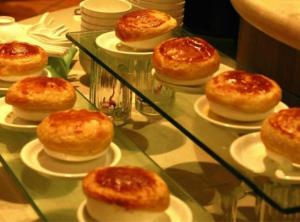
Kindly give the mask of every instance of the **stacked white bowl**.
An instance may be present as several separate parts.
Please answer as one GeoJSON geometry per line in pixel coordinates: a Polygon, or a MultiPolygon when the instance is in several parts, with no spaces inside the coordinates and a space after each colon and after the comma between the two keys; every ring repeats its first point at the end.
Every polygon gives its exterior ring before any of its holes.
{"type": "Polygon", "coordinates": [[[145,8],[154,9],[158,10],[163,11],[169,14],[176,19],[179,26],[183,26],[184,8],[185,4],[185,0],[129,0],[135,7],[140,8],[145,8]]]}
{"type": "MultiPolygon", "coordinates": [[[[118,18],[133,9],[131,3],[125,0],[85,0],[80,3],[81,19],[81,31],[96,31],[94,30],[105,32],[113,30],[116,22],[118,18]]],[[[79,54],[79,59],[82,66],[84,70],[88,73],[90,72],[90,68],[91,62],[90,58],[84,53],[81,50],[79,54]]]]}

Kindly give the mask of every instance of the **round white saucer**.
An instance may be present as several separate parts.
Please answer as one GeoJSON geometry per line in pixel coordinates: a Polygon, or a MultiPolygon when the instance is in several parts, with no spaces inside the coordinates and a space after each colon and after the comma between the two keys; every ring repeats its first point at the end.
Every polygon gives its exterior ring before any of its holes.
{"type": "Polygon", "coordinates": [[[44,175],[50,176],[61,177],[74,178],[78,178],[86,176],[89,171],[97,167],[106,166],[113,166],[117,164],[120,160],[121,156],[121,152],[119,148],[115,143],[111,143],[109,149],[105,155],[95,159],[89,161],[79,162],[71,162],[59,160],[51,157],[47,155],[45,151],[43,150],[43,146],[38,139],[34,139],[25,145],[22,149],[20,154],[21,158],[25,165],[26,165],[33,170],[38,172],[44,175]]]}
{"type": "Polygon", "coordinates": [[[149,57],[154,53],[151,51],[138,51],[124,45],[121,42],[116,36],[114,31],[110,31],[112,32],[107,32],[100,35],[96,38],[96,45],[107,52],[113,55],[124,56],[139,56],[137,57],[149,56],[149,57]]]}
{"type": "MultiPolygon", "coordinates": [[[[190,209],[186,204],[185,202],[173,195],[170,195],[170,204],[168,208],[162,213],[158,217],[155,221],[156,222],[191,222],[193,221],[193,217],[192,213],[190,209]]],[[[79,222],[93,222],[96,220],[94,220],[89,216],[87,211],[86,208],[86,200],[84,200],[79,206],[77,210],[77,218],[79,222]]]]}
{"type": "Polygon", "coordinates": [[[0,98],[0,126],[3,128],[16,131],[27,132],[35,132],[38,123],[36,122],[24,120],[20,118],[17,117],[12,110],[12,106],[8,104],[5,103],[5,98],[3,97],[4,98],[0,98]]]}
{"type": "MultiPolygon", "coordinates": [[[[194,109],[197,114],[202,118],[214,124],[224,127],[240,130],[248,130],[252,131],[259,130],[261,127],[262,121],[252,122],[243,122],[231,120],[222,117],[210,111],[208,101],[205,95],[204,95],[195,101],[194,105],[194,109]]],[[[280,103],[274,108],[274,112],[277,112],[283,109],[285,109],[289,107],[282,102],[278,102],[280,103]]]]}
{"type": "MultiPolygon", "coordinates": [[[[9,88],[14,82],[8,82],[1,80],[0,81],[0,93],[6,93],[9,88]]],[[[42,74],[43,75],[47,75],[45,76],[51,77],[51,72],[47,69],[45,68],[42,74]]]]}
{"type": "MultiPolygon", "coordinates": [[[[165,81],[161,80],[158,75],[155,75],[155,77],[165,85],[177,91],[186,93],[195,94],[203,94],[204,92],[205,87],[205,83],[197,85],[180,85],[165,81]]],[[[214,77],[221,73],[225,71],[232,70],[232,68],[226,65],[221,63],[218,70],[213,74],[213,78],[214,77]]],[[[154,71],[153,72],[152,70],[153,74],[155,74],[155,68],[154,71]]]]}
{"type": "Polygon", "coordinates": [[[156,79],[162,83],[162,84],[179,92],[181,92],[193,94],[197,94],[204,93],[204,85],[198,85],[190,86],[178,85],[167,82],[162,80],[156,75],[156,79]]]}
{"type": "Polygon", "coordinates": [[[256,132],[249,134],[245,135],[238,138],[231,144],[230,149],[230,153],[233,159],[239,164],[245,168],[255,173],[273,178],[273,179],[287,183],[300,183],[300,170],[295,168],[295,170],[288,172],[283,171],[277,163],[268,157],[266,152],[265,147],[260,138],[260,132],[256,132]]]}

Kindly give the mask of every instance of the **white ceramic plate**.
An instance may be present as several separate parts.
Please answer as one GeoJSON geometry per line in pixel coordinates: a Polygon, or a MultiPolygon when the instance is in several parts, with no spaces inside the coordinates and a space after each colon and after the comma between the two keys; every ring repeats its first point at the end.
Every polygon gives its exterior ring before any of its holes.
{"type": "Polygon", "coordinates": [[[248,134],[238,138],[231,144],[230,149],[230,153],[234,160],[239,164],[245,168],[255,173],[267,176],[279,181],[287,183],[300,183],[300,170],[295,168],[295,170],[288,172],[286,172],[279,168],[278,164],[267,156],[267,151],[266,153],[265,147],[260,138],[260,132],[256,132],[254,133],[248,134]]]}
{"type": "Polygon", "coordinates": [[[47,176],[63,177],[70,178],[80,178],[86,176],[89,171],[97,167],[106,166],[112,166],[116,165],[119,161],[121,157],[121,152],[119,148],[115,143],[111,143],[109,149],[105,155],[93,160],[81,162],[71,162],[55,159],[47,155],[43,149],[43,146],[38,139],[35,139],[26,144],[22,149],[20,154],[21,158],[25,165],[26,165],[33,170],[47,176]]]}
{"type": "Polygon", "coordinates": [[[113,55],[124,56],[140,56],[138,57],[145,56],[151,56],[153,52],[151,51],[136,51],[133,49],[122,44],[121,42],[116,36],[114,31],[112,31],[110,32],[104,33],[100,35],[96,38],[96,45],[104,50],[109,53],[113,55]]]}
{"type": "MultiPolygon", "coordinates": [[[[204,93],[204,87],[205,83],[200,85],[191,86],[187,86],[174,84],[161,80],[158,76],[159,75],[155,75],[157,79],[163,83],[165,85],[171,88],[172,88],[177,91],[182,92],[193,94],[197,94],[204,93]]],[[[232,69],[232,68],[224,64],[220,64],[218,71],[213,74],[213,77],[225,71],[233,70],[232,69]]],[[[155,74],[155,71],[154,68],[152,72],[155,74]]]]}
{"type": "Polygon", "coordinates": [[[16,117],[12,110],[12,106],[8,104],[5,103],[5,98],[3,97],[4,98],[0,98],[0,126],[3,128],[16,131],[27,132],[33,132],[36,130],[37,126],[38,123],[36,122],[23,120],[23,119],[16,117]]]}
{"type": "MultiPolygon", "coordinates": [[[[181,200],[175,196],[174,195],[170,195],[170,205],[165,212],[160,215],[155,221],[156,222],[192,222],[193,218],[192,213],[189,207],[181,200]]],[[[85,206],[86,206],[86,200],[84,200],[80,205],[77,210],[77,218],[79,222],[93,222],[96,220],[94,220],[89,216],[85,206]]]]}
{"type": "MultiPolygon", "coordinates": [[[[194,105],[194,109],[197,114],[204,119],[214,124],[224,127],[240,130],[252,130],[250,131],[259,130],[261,127],[262,121],[252,122],[242,122],[230,120],[222,117],[210,111],[208,101],[205,95],[204,95],[195,101],[194,105]]],[[[274,108],[274,112],[277,112],[283,109],[289,108],[283,102],[279,102],[279,104],[274,108]]]]}
{"type": "MultiPolygon", "coordinates": [[[[9,88],[13,83],[14,82],[8,82],[0,80],[0,93],[4,93],[2,94],[6,93],[9,88]]],[[[50,78],[51,74],[50,71],[48,69],[44,69],[43,73],[41,74],[44,75],[49,76],[50,78]]]]}

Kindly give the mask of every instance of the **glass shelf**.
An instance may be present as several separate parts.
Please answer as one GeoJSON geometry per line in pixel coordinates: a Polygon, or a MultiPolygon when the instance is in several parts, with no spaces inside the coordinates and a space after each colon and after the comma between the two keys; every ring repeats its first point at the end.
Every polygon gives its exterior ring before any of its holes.
{"type": "MultiPolygon", "coordinates": [[[[149,104],[166,119],[181,131],[194,142],[229,170],[237,177],[242,180],[256,192],[260,196],[277,209],[285,213],[292,213],[300,211],[300,199],[294,195],[290,196],[289,193],[294,193],[300,190],[298,185],[284,185],[273,182],[268,178],[259,176],[247,171],[236,164],[229,153],[229,148],[232,142],[242,134],[234,130],[217,126],[210,123],[199,117],[195,112],[193,108],[195,102],[201,95],[176,92],[175,97],[175,102],[170,106],[165,107],[161,106],[151,99],[147,92],[136,84],[134,76],[128,76],[128,73],[120,71],[120,62],[126,65],[135,60],[134,56],[120,59],[115,56],[106,53],[100,48],[96,46],[95,40],[102,32],[92,31],[94,32],[74,32],[67,35],[70,40],[84,52],[88,55],[99,65],[103,67],[145,101],[149,104]]],[[[284,92],[284,97],[283,101],[288,105],[293,106],[300,105],[300,99],[290,94],[284,92]]],[[[234,67],[236,63],[220,52],[222,63],[227,66],[234,67]]],[[[191,35],[183,30],[178,30],[177,35],[191,35]]]]}
{"type": "MultiPolygon", "coordinates": [[[[39,174],[24,165],[20,158],[20,152],[23,146],[30,141],[36,138],[36,134],[20,132],[0,128],[0,148],[1,156],[0,160],[3,166],[15,181],[17,185],[27,198],[29,202],[43,221],[77,221],[76,214],[78,207],[85,198],[82,189],[81,182],[81,178],[74,179],[53,177],[39,174]]],[[[118,165],[129,165],[138,166],[152,170],[158,173],[167,183],[172,194],[184,201],[192,210],[194,221],[213,221],[212,217],[190,196],[186,192],[143,152],[122,133],[118,127],[115,127],[115,133],[113,141],[121,150],[122,156],[118,165]]],[[[95,109],[84,96],[78,93],[75,107],[94,110],[95,109]]]]}

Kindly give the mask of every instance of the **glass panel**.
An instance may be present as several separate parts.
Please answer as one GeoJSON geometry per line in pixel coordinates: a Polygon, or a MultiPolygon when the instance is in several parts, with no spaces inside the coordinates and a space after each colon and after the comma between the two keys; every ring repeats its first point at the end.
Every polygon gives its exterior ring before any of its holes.
{"type": "MultiPolygon", "coordinates": [[[[81,179],[60,178],[42,175],[24,165],[20,158],[20,151],[24,145],[36,137],[35,133],[27,133],[8,130],[0,128],[0,140],[1,162],[15,180],[20,189],[24,191],[27,196],[29,201],[41,218],[41,220],[50,221],[77,221],[76,214],[78,207],[85,198],[82,190],[81,179]]],[[[131,165],[143,167],[154,171],[161,175],[168,185],[172,194],[183,200],[192,210],[194,221],[212,221],[212,217],[197,203],[179,186],[160,168],[142,152],[128,139],[123,135],[117,127],[115,127],[115,134],[113,142],[120,147],[122,155],[121,159],[118,165],[131,165]]],[[[78,94],[77,97],[76,108],[95,109],[82,95],[78,94]]]]}
{"type": "MultiPolygon", "coordinates": [[[[96,46],[95,40],[102,32],[77,32],[68,34],[68,38],[74,42],[79,48],[85,52],[97,63],[103,67],[128,87],[139,97],[149,104],[165,118],[169,121],[209,154],[239,178],[246,182],[255,192],[265,199],[276,208],[284,212],[294,212],[300,210],[300,200],[294,196],[287,197],[288,192],[298,190],[298,185],[281,185],[274,182],[267,178],[261,179],[261,176],[256,175],[240,167],[232,158],[229,153],[229,148],[232,142],[241,135],[247,132],[240,132],[219,126],[214,125],[199,117],[195,112],[193,107],[195,102],[202,94],[190,94],[177,91],[175,94],[175,102],[171,105],[163,106],[156,102],[151,95],[142,87],[136,83],[136,75],[139,74],[136,66],[141,61],[134,56],[124,56],[120,58],[107,53],[102,49],[96,46]],[[285,192],[274,192],[280,188],[285,192]],[[136,72],[131,72],[133,66],[136,72]]],[[[292,95],[284,92],[284,101],[289,105],[300,105],[300,100],[292,95]]],[[[223,68],[234,67],[236,63],[221,53],[222,58],[223,68]]],[[[178,30],[177,35],[190,35],[187,32],[178,30]]]]}

